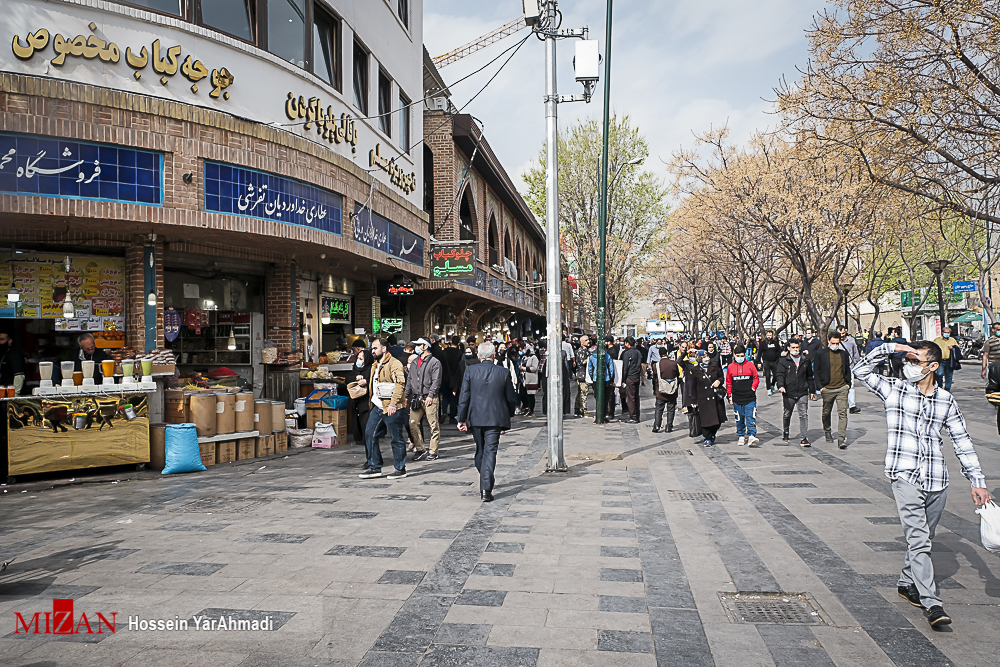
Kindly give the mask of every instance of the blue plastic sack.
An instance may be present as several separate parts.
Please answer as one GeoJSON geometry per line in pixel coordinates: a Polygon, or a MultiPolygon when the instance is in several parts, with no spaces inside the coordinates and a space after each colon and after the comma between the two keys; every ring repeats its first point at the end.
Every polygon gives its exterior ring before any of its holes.
{"type": "Polygon", "coordinates": [[[206,471],[206,467],[202,463],[197,435],[196,425],[192,423],[167,424],[165,435],[165,466],[161,474],[206,471]]]}
{"type": "Polygon", "coordinates": [[[341,410],[346,410],[348,406],[349,397],[345,396],[327,396],[321,399],[323,406],[328,409],[341,410]]]}

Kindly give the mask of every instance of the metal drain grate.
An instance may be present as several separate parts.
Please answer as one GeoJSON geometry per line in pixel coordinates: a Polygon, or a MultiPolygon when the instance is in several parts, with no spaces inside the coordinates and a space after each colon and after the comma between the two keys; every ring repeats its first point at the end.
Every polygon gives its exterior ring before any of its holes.
{"type": "Polygon", "coordinates": [[[205,497],[172,509],[174,512],[197,513],[217,513],[221,514],[240,513],[248,513],[273,500],[272,498],[249,497],[205,497]]]}
{"type": "Polygon", "coordinates": [[[697,502],[702,501],[723,501],[724,499],[720,494],[713,492],[697,492],[674,490],[668,490],[670,500],[679,501],[693,501],[697,502]]]}
{"type": "Polygon", "coordinates": [[[693,456],[693,452],[689,449],[674,450],[672,449],[658,449],[653,451],[655,455],[686,455],[693,456]]]}
{"type": "Polygon", "coordinates": [[[720,598],[732,622],[744,624],[809,625],[826,625],[817,605],[805,594],[771,593],[719,593],[720,598]]]}

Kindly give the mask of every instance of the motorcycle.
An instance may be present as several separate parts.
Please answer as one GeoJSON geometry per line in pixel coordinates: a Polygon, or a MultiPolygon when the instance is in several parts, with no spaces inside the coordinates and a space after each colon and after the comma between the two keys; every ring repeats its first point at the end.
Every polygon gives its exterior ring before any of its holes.
{"type": "Polygon", "coordinates": [[[972,360],[982,360],[982,355],[983,341],[978,339],[967,336],[961,336],[959,340],[963,359],[972,360]]]}

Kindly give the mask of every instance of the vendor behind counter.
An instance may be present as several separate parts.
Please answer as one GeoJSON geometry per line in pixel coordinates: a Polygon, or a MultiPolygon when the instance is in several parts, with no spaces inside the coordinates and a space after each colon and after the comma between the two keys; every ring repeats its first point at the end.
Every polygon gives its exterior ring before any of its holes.
{"type": "Polygon", "coordinates": [[[5,332],[0,332],[0,386],[15,386],[15,395],[21,395],[25,380],[25,359],[20,349],[15,346],[12,336],[5,332]]]}
{"type": "MultiPolygon", "coordinates": [[[[78,346],[72,350],[66,360],[74,360],[74,370],[82,373],[82,361],[95,361],[94,376],[94,382],[98,385],[103,383],[102,361],[114,359],[104,350],[96,347],[94,336],[89,333],[83,333],[77,337],[78,346]]],[[[53,367],[53,383],[58,386],[62,380],[60,363],[56,362],[53,367]]]]}

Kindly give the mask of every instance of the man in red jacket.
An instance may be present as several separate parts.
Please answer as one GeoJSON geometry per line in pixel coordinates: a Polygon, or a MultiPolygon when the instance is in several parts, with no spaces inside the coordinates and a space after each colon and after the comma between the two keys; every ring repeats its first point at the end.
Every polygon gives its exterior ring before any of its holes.
{"type": "Polygon", "coordinates": [[[756,404],[756,390],[759,384],[759,375],[755,364],[746,358],[746,348],[740,344],[733,348],[734,361],[728,365],[726,375],[726,384],[727,398],[734,408],[739,446],[747,445],[751,447],[759,447],[755,420],[756,404]]]}

